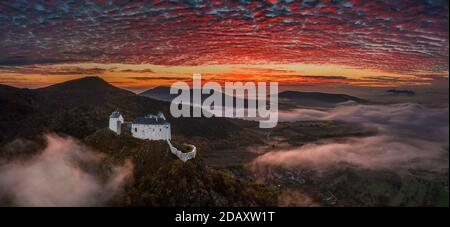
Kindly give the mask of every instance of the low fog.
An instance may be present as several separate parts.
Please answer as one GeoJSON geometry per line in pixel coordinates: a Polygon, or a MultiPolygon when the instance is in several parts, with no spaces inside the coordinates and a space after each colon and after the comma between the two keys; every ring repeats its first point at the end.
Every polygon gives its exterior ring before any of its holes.
{"type": "Polygon", "coordinates": [[[364,137],[354,137],[336,140],[322,140],[314,143],[310,143],[300,147],[282,151],[275,151],[267,153],[257,158],[253,163],[260,165],[271,165],[289,167],[300,166],[319,169],[332,166],[341,163],[346,163],[369,169],[390,169],[395,170],[411,168],[416,168],[430,170],[448,170],[449,152],[449,127],[448,108],[429,108],[418,104],[408,103],[388,105],[342,105],[328,111],[305,109],[301,109],[285,112],[280,112],[280,121],[335,120],[352,123],[356,123],[376,131],[375,135],[364,137]]]}
{"type": "MultiPolygon", "coordinates": [[[[126,162],[121,166],[108,166],[101,161],[105,158],[97,153],[93,152],[74,139],[70,138],[65,138],[54,135],[46,135],[47,146],[32,157],[26,160],[13,160],[6,163],[0,163],[0,203],[8,203],[3,205],[24,206],[101,206],[113,196],[120,191],[125,181],[132,174],[132,166],[131,162],[126,162]],[[100,178],[99,169],[108,173],[100,178]]],[[[26,145],[16,141],[8,149],[13,149],[16,147],[18,153],[21,149],[26,149],[26,145]]]]}

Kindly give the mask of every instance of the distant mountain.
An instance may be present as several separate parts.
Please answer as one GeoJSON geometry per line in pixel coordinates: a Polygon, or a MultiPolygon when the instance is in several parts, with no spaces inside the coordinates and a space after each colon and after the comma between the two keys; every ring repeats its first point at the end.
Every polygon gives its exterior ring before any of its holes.
{"type": "Polygon", "coordinates": [[[174,94],[170,94],[170,87],[163,86],[159,86],[147,90],[139,94],[139,95],[144,96],[155,99],[157,100],[170,102],[171,101],[178,95],[174,94]]]}
{"type": "Polygon", "coordinates": [[[132,95],[133,93],[129,91],[118,88],[110,84],[99,77],[91,76],[93,77],[86,77],[72,80],[52,85],[44,88],[36,89],[37,91],[44,92],[61,92],[63,91],[67,93],[74,93],[72,92],[83,93],[101,92],[106,93],[114,93],[114,92],[123,94],[132,95]]]}
{"type": "MultiPolygon", "coordinates": [[[[368,101],[363,99],[343,94],[336,94],[313,92],[285,91],[284,91],[279,93],[279,103],[280,109],[289,108],[294,108],[298,106],[321,107],[329,107],[337,105],[335,104],[351,101],[358,103],[368,103],[368,101]]],[[[165,101],[170,101],[179,95],[175,94],[170,94],[170,87],[159,86],[140,93],[140,95],[158,100],[165,101]]],[[[202,95],[202,101],[208,97],[210,95],[202,95]]],[[[226,94],[222,94],[223,98],[225,98],[226,94]]],[[[192,95],[192,88],[190,91],[192,95]]]]}
{"type": "MultiPolygon", "coordinates": [[[[224,118],[172,118],[169,112],[169,103],[142,96],[143,94],[152,95],[159,95],[159,99],[171,99],[169,87],[158,87],[139,95],[126,90],[115,87],[98,77],[86,77],[79,79],[73,80],[38,89],[20,89],[4,85],[0,86],[0,146],[6,142],[18,136],[26,137],[34,137],[45,131],[62,133],[74,136],[79,138],[83,138],[93,133],[99,129],[107,127],[108,117],[112,111],[119,109],[125,117],[126,121],[130,121],[136,117],[160,111],[164,113],[172,124],[172,133],[187,137],[197,137],[209,139],[226,138],[240,130],[240,126],[235,124],[232,120],[224,118]]],[[[296,105],[315,106],[332,106],[342,102],[353,101],[359,103],[364,103],[368,101],[347,95],[285,91],[280,93],[280,110],[285,106],[291,107],[296,105]]]]}
{"type": "Polygon", "coordinates": [[[310,92],[288,91],[284,91],[279,93],[279,97],[280,103],[285,104],[301,106],[314,107],[331,107],[335,106],[340,103],[353,102],[363,104],[370,102],[363,99],[348,95],[342,94],[337,94],[314,92],[310,92]]]}
{"type": "MultiPolygon", "coordinates": [[[[163,86],[159,86],[145,91],[139,94],[139,95],[166,102],[170,102],[179,95],[177,94],[170,94],[170,87],[163,86]]],[[[225,97],[232,97],[226,94],[222,93],[221,93],[222,99],[222,104],[224,105],[226,104],[224,100],[227,98],[225,97]]],[[[201,102],[202,102],[212,94],[201,94],[201,102]]],[[[192,101],[194,89],[190,89],[189,91],[191,95],[191,103],[192,101]]],[[[241,98],[233,97],[232,98],[234,103],[241,98]]],[[[243,99],[245,107],[247,107],[247,103],[246,99],[243,99]]]]}
{"type": "MultiPolygon", "coordinates": [[[[170,87],[163,86],[159,86],[145,91],[139,94],[139,95],[152,98],[157,100],[164,101],[171,101],[179,95],[177,94],[170,94],[170,87]]],[[[212,94],[201,94],[201,98],[202,102],[204,100],[212,94]]],[[[195,89],[190,89],[189,91],[192,97],[194,90],[195,89]]],[[[223,93],[221,93],[223,100],[224,100],[227,95],[223,93]]],[[[235,96],[233,100],[236,100],[235,96]]]]}
{"type": "Polygon", "coordinates": [[[86,107],[92,107],[108,105],[112,99],[127,98],[134,96],[132,92],[115,87],[98,77],[84,77],[86,78],[77,79],[34,90],[34,92],[40,95],[45,100],[44,104],[44,108],[55,111],[56,110],[83,106],[86,107]]]}
{"type": "Polygon", "coordinates": [[[0,114],[0,146],[6,142],[18,136],[27,137],[34,137],[45,131],[62,133],[82,138],[91,134],[101,128],[107,127],[109,114],[118,108],[129,122],[136,117],[160,111],[164,113],[172,124],[172,130],[175,135],[182,135],[187,137],[222,138],[226,137],[240,127],[223,118],[172,118],[169,112],[169,107],[168,103],[137,95],[129,91],[115,87],[98,77],[86,77],[79,79],[73,80],[38,89],[20,89],[4,85],[0,86],[0,103],[2,107],[0,114]]]}
{"type": "Polygon", "coordinates": [[[385,91],[386,93],[394,95],[401,95],[414,96],[416,93],[414,91],[410,90],[403,90],[392,89],[385,91]]]}

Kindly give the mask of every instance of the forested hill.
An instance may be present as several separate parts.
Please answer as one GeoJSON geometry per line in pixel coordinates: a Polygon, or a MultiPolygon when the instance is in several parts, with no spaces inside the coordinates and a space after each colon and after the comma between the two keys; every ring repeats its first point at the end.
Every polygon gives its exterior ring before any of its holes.
{"type": "Polygon", "coordinates": [[[225,118],[181,118],[175,119],[170,116],[168,103],[137,95],[129,91],[115,87],[98,77],[86,77],[38,89],[20,89],[4,85],[0,85],[0,145],[17,137],[30,138],[47,131],[61,133],[81,138],[88,136],[99,129],[107,127],[109,114],[118,108],[129,122],[138,116],[142,116],[160,111],[164,112],[172,126],[172,132],[176,135],[182,135],[188,137],[198,136],[210,139],[225,138],[240,128],[225,118]]]}

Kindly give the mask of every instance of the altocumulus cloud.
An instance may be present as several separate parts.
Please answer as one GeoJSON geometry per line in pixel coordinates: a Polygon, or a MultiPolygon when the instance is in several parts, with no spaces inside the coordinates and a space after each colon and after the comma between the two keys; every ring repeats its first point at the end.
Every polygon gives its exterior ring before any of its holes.
{"type": "MultiPolygon", "coordinates": [[[[118,192],[131,174],[133,166],[129,161],[120,166],[111,166],[106,177],[102,178],[94,171],[99,169],[102,164],[101,161],[104,157],[90,150],[72,138],[65,138],[54,135],[46,135],[47,145],[44,149],[30,159],[24,160],[14,160],[0,165],[0,201],[7,201],[7,205],[22,206],[97,206],[102,205],[118,192]]],[[[17,149],[23,149],[23,147],[17,147],[17,143],[13,143],[17,149]]]]}

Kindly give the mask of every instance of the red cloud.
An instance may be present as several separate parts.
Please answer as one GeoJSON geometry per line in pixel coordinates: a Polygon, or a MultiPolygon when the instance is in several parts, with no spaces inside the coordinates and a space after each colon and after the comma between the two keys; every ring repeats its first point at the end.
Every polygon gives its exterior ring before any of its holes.
{"type": "Polygon", "coordinates": [[[18,65],[47,62],[42,60],[51,58],[60,61],[87,61],[109,63],[147,63],[165,65],[193,65],[212,64],[291,63],[341,64],[365,68],[406,72],[439,67],[448,68],[448,0],[430,1],[336,1],[326,0],[322,1],[255,1],[251,3],[214,1],[186,1],[182,3],[153,1],[149,3],[135,2],[124,4],[107,3],[103,1],[77,1],[69,4],[52,1],[41,5],[18,2],[0,4],[0,65],[18,65]]]}

